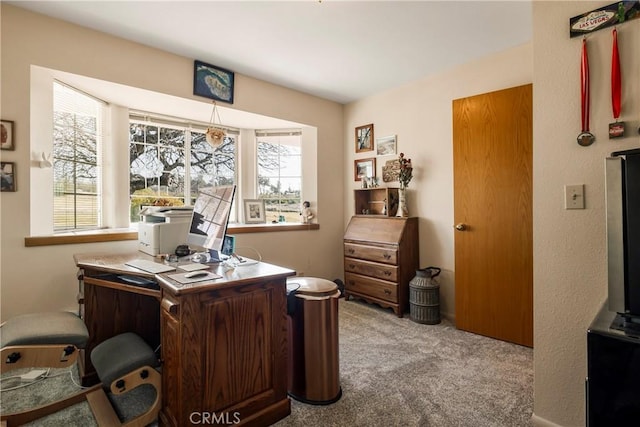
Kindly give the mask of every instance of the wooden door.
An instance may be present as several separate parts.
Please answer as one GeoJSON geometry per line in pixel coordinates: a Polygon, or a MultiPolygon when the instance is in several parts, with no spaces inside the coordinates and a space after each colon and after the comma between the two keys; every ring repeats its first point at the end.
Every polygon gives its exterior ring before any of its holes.
{"type": "Polygon", "coordinates": [[[460,329],[531,347],[533,343],[532,178],[532,84],[453,101],[454,202],[455,240],[455,282],[456,326],[460,329]]]}

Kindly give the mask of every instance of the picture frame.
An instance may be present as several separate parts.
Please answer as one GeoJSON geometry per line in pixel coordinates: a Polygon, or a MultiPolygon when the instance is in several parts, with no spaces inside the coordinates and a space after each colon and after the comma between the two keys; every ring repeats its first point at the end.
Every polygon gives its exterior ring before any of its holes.
{"type": "Polygon", "coordinates": [[[2,120],[0,122],[0,131],[1,135],[0,144],[0,149],[5,150],[15,150],[15,146],[14,139],[15,141],[14,128],[14,121],[2,120]]]}
{"type": "Polygon", "coordinates": [[[355,181],[360,181],[364,178],[374,178],[376,175],[376,158],[366,158],[364,159],[356,159],[354,162],[354,177],[355,181]]]}
{"type": "Polygon", "coordinates": [[[16,192],[16,168],[14,162],[0,162],[0,192],[16,192]]]}
{"type": "Polygon", "coordinates": [[[400,162],[398,158],[386,161],[385,165],[382,166],[382,174],[383,182],[391,182],[398,181],[400,168],[400,162]]]}
{"type": "Polygon", "coordinates": [[[244,224],[255,224],[266,223],[266,218],[265,203],[264,199],[244,199],[244,224]]]}
{"type": "Polygon", "coordinates": [[[194,82],[193,91],[194,95],[202,96],[207,98],[233,104],[234,100],[234,72],[198,60],[194,60],[194,82]]]}
{"type": "Polygon", "coordinates": [[[355,128],[355,149],[356,153],[370,151],[374,149],[373,145],[374,141],[374,124],[368,124],[361,126],[355,128]]]}
{"type": "Polygon", "coordinates": [[[395,155],[397,152],[397,138],[395,134],[388,136],[376,139],[376,152],[378,156],[395,155]]]}

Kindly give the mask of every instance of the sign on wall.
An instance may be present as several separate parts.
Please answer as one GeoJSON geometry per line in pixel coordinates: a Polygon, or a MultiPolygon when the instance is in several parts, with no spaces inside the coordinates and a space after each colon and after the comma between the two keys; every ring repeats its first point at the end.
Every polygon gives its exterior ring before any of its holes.
{"type": "Polygon", "coordinates": [[[620,1],[585,13],[581,15],[570,18],[570,37],[576,37],[605,28],[623,23],[631,20],[640,18],[640,1],[635,0],[631,1],[620,1]]]}

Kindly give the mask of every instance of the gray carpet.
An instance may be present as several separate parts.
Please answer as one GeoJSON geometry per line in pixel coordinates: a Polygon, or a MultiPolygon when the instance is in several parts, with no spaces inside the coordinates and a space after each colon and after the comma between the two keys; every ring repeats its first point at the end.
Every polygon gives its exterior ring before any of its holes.
{"type": "MultiPolygon", "coordinates": [[[[440,325],[425,325],[412,322],[409,317],[397,318],[391,311],[357,301],[345,301],[341,298],[339,312],[340,338],[340,377],[343,395],[339,402],[326,406],[314,406],[292,400],[292,415],[274,425],[278,427],[301,426],[457,426],[529,426],[533,408],[533,351],[527,348],[460,331],[444,319],[440,325]]],[[[69,392],[75,388],[68,375],[45,380],[38,384],[1,395],[1,412],[12,411],[36,401],[42,401],[58,393],[69,392]]],[[[40,426],[92,426],[89,406],[83,403],[33,424],[40,426]]],[[[3,381],[3,388],[8,387],[11,381],[3,381]]],[[[139,404],[129,402],[130,409],[139,404]]]]}
{"type": "Polygon", "coordinates": [[[292,401],[292,416],[277,423],[277,427],[309,425],[337,426],[530,426],[533,407],[533,350],[528,348],[457,330],[449,321],[445,320],[439,325],[426,325],[415,323],[407,317],[398,318],[388,310],[356,301],[340,301],[340,375],[343,394],[341,400],[330,406],[314,406],[292,401]]]}

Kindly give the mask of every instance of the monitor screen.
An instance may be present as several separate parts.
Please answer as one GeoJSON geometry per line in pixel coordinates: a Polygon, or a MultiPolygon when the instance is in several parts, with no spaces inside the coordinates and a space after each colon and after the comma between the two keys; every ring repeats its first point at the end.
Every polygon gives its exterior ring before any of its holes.
{"type": "Polygon", "coordinates": [[[236,186],[234,185],[229,186],[222,186],[201,188],[193,208],[193,212],[187,240],[187,244],[197,246],[212,251],[221,252],[225,241],[225,236],[236,186]]]}

